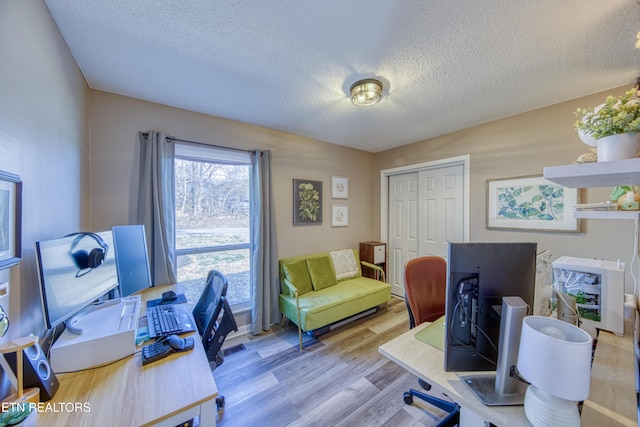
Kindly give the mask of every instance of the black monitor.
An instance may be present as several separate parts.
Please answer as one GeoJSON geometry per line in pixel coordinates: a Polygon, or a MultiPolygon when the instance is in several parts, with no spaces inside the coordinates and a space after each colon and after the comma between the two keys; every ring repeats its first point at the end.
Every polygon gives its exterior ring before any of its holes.
{"type": "Polygon", "coordinates": [[[497,363],[500,326],[500,315],[503,296],[520,296],[530,308],[529,313],[533,311],[537,243],[450,243],[448,248],[445,335],[444,349],[445,357],[444,371],[495,371],[497,363]]]}
{"type": "Polygon", "coordinates": [[[62,238],[35,242],[37,263],[41,289],[41,297],[46,327],[50,329],[65,321],[116,287],[118,283],[111,230],[97,233],[84,232],[73,234],[62,238]]]}
{"type": "Polygon", "coordinates": [[[143,225],[126,225],[124,226],[115,226],[112,228],[118,279],[119,283],[120,296],[125,297],[139,292],[147,288],[152,286],[145,233],[145,229],[143,225]]]}

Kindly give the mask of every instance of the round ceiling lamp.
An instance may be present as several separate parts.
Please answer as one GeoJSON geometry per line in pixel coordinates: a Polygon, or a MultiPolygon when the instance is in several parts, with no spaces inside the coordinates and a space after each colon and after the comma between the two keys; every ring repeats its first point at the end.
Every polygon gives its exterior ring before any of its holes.
{"type": "Polygon", "coordinates": [[[380,81],[373,79],[363,79],[353,84],[350,89],[351,99],[353,104],[359,106],[368,106],[376,104],[381,100],[382,84],[380,81]]]}

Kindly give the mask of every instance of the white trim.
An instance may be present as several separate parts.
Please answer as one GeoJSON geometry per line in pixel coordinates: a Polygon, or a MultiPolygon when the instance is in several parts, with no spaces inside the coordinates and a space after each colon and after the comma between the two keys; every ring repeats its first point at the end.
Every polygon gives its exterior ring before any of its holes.
{"type": "Polygon", "coordinates": [[[381,241],[388,242],[388,179],[390,176],[456,165],[463,165],[464,169],[464,190],[463,237],[464,241],[469,241],[470,211],[470,154],[438,160],[403,166],[389,169],[381,170],[380,175],[380,231],[381,241]]]}

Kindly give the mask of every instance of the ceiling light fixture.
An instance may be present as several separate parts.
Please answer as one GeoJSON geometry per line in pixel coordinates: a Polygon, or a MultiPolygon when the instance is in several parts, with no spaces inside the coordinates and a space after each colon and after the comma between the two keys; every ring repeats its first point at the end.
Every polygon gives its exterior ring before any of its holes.
{"type": "Polygon", "coordinates": [[[382,84],[380,81],[373,79],[363,79],[353,84],[350,89],[351,99],[353,104],[359,106],[368,106],[376,104],[381,100],[382,84]]]}

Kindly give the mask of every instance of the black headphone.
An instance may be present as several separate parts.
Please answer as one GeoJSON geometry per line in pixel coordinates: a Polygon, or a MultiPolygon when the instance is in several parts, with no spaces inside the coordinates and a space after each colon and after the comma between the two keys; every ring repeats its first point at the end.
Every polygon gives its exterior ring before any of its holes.
{"type": "Polygon", "coordinates": [[[76,274],[76,277],[80,277],[90,272],[101,265],[107,257],[108,250],[108,246],[102,238],[98,234],[90,232],[80,232],[70,234],[64,237],[77,236],[72,243],[69,253],[75,262],[79,270],[76,274]],[[85,237],[89,237],[96,241],[99,246],[92,249],[88,252],[85,249],[75,250],[79,242],[85,237]]]}

